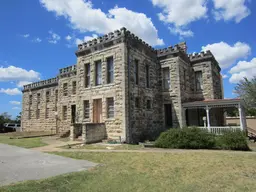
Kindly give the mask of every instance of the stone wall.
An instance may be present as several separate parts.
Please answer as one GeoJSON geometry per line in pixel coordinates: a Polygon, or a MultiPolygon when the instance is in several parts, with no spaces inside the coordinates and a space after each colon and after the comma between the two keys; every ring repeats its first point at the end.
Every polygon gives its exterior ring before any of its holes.
{"type": "Polygon", "coordinates": [[[56,132],[56,126],[55,109],[56,103],[54,94],[58,87],[56,86],[51,86],[53,87],[48,87],[39,89],[35,89],[30,91],[26,91],[23,93],[22,112],[22,130],[25,131],[50,131],[54,133],[56,132]],[[49,92],[49,100],[47,103],[46,98],[46,92],[49,92]],[[30,94],[32,98],[32,104],[29,103],[30,98],[29,100],[30,94]],[[38,101],[38,94],[40,94],[40,98],[38,101]],[[29,113],[31,114],[29,120],[29,113]],[[40,111],[39,113],[36,111],[38,110],[40,111]],[[39,114],[38,116],[37,113],[39,114]]]}
{"type": "Polygon", "coordinates": [[[143,141],[147,139],[154,139],[159,133],[163,131],[163,112],[162,105],[161,86],[158,85],[161,84],[160,72],[161,74],[160,66],[158,62],[156,57],[149,57],[146,53],[144,49],[137,49],[131,46],[128,46],[129,52],[128,56],[129,67],[128,71],[130,71],[129,78],[129,96],[130,100],[128,101],[129,119],[129,130],[128,130],[131,141],[134,142],[143,141]],[[138,84],[135,83],[135,63],[136,59],[138,62],[138,84]],[[146,80],[146,65],[149,70],[149,87],[147,87],[146,80]],[[139,106],[135,106],[137,101],[139,106]],[[150,106],[147,106],[147,102],[149,102],[150,106]]]}
{"type": "Polygon", "coordinates": [[[107,138],[106,128],[104,123],[100,123],[96,124],[92,123],[86,123],[82,125],[82,140],[87,144],[93,143],[100,142],[105,139],[107,138]]]}
{"type": "Polygon", "coordinates": [[[77,81],[78,79],[77,88],[77,97],[76,102],[79,122],[93,122],[93,101],[96,99],[102,99],[102,122],[104,122],[106,126],[107,135],[109,138],[118,139],[120,135],[124,140],[126,137],[125,129],[126,127],[126,118],[125,95],[125,60],[124,56],[125,51],[125,47],[123,43],[121,43],[106,49],[89,54],[85,56],[78,57],[77,74],[77,81]],[[107,84],[106,77],[107,74],[106,61],[108,57],[113,57],[114,61],[114,82],[110,84],[107,84]],[[95,86],[95,61],[99,60],[103,61],[102,62],[102,85],[95,86]],[[110,97],[114,98],[114,118],[107,118],[107,98],[112,98],[110,97]],[[91,73],[90,82],[90,87],[86,88],[85,85],[85,70],[84,65],[90,63],[90,75],[91,73]],[[83,103],[85,100],[89,100],[90,108],[90,117],[87,119],[84,118],[84,108],[83,103]]]}

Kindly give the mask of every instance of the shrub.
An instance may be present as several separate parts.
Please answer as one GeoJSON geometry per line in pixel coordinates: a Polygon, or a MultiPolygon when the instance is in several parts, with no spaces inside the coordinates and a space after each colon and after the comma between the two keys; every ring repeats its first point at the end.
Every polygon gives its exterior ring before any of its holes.
{"type": "Polygon", "coordinates": [[[208,130],[201,129],[194,127],[190,128],[176,129],[171,129],[167,131],[162,133],[156,141],[155,144],[156,147],[165,148],[169,148],[190,149],[211,149],[215,147],[215,136],[207,131],[208,130]]]}
{"type": "Polygon", "coordinates": [[[246,132],[238,131],[226,131],[221,135],[216,137],[216,146],[219,148],[229,150],[236,150],[249,151],[250,149],[247,143],[247,139],[245,133],[246,132]]]}

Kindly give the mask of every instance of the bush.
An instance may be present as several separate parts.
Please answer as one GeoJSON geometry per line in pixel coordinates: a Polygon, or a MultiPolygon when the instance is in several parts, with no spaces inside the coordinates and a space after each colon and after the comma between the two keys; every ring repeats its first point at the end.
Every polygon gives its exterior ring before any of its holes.
{"type": "Polygon", "coordinates": [[[250,149],[247,143],[247,140],[245,132],[239,131],[226,131],[221,135],[216,137],[216,146],[221,149],[232,150],[238,150],[245,151],[249,151],[250,149]]]}
{"type": "Polygon", "coordinates": [[[167,131],[162,133],[156,141],[155,144],[156,147],[165,148],[169,148],[190,149],[211,149],[215,147],[215,136],[206,130],[194,127],[190,128],[176,129],[171,129],[167,131]]]}

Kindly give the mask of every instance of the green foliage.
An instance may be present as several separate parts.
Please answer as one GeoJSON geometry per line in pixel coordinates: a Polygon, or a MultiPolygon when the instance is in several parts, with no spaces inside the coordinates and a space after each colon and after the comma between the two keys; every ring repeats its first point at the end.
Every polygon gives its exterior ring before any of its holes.
{"type": "Polygon", "coordinates": [[[235,150],[248,151],[250,150],[248,145],[247,142],[246,136],[245,132],[239,131],[226,131],[221,135],[216,137],[216,146],[221,149],[231,150],[235,150]]]}
{"type": "Polygon", "coordinates": [[[206,130],[201,129],[194,127],[190,128],[176,129],[171,129],[167,131],[162,133],[158,139],[156,140],[155,145],[156,147],[165,148],[169,148],[190,149],[210,149],[214,148],[215,144],[215,136],[206,130]]]}
{"type": "Polygon", "coordinates": [[[237,84],[234,91],[240,98],[244,99],[247,105],[254,108],[256,107],[256,76],[249,80],[246,77],[237,84]]]}

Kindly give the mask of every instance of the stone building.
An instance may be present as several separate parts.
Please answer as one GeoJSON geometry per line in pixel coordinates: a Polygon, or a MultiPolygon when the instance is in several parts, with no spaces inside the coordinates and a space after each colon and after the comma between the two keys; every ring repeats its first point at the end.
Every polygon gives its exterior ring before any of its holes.
{"type": "MultiPolygon", "coordinates": [[[[187,55],[186,43],[181,43],[171,47],[156,50],[126,29],[122,28],[106,35],[79,45],[76,52],[77,60],[76,65],[60,69],[57,77],[24,86],[23,95],[22,118],[22,127],[24,131],[53,131],[60,134],[70,133],[73,138],[82,133],[90,140],[101,140],[102,138],[121,139],[129,143],[147,139],[153,139],[169,127],[182,127],[188,125],[202,125],[201,117],[206,112],[199,109],[183,110],[183,103],[213,99],[223,99],[222,80],[218,63],[210,51],[187,55]]],[[[222,122],[222,114],[216,111],[218,115],[211,115],[212,123],[222,122]]]]}

